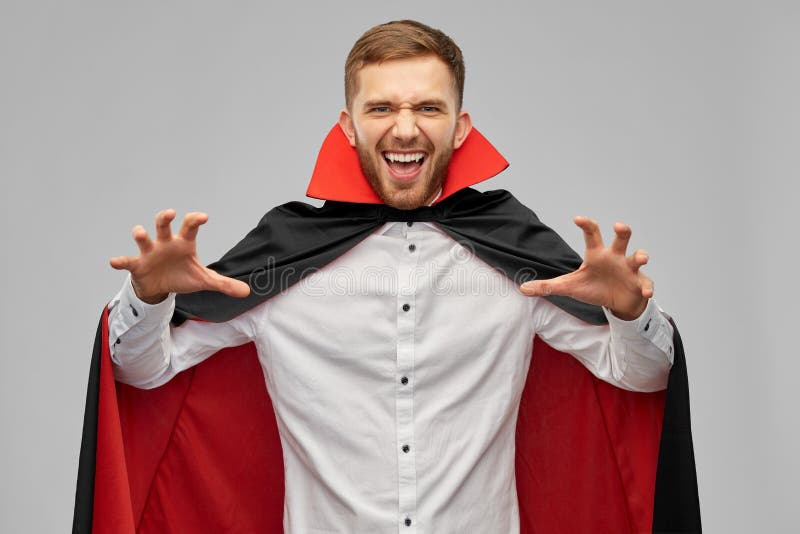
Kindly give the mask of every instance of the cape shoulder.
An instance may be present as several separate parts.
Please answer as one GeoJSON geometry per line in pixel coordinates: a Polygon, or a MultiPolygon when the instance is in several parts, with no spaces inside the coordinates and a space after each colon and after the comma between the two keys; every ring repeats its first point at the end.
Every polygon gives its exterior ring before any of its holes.
{"type": "MultiPolygon", "coordinates": [[[[221,274],[249,283],[252,292],[247,298],[241,299],[207,291],[178,296],[173,321],[178,325],[188,318],[217,322],[228,320],[254,307],[334,260],[358,244],[384,223],[390,221],[433,222],[469,251],[517,283],[537,278],[551,278],[574,271],[581,265],[581,258],[564,240],[510,193],[504,190],[481,192],[466,187],[434,205],[410,210],[403,210],[380,204],[327,201],[320,208],[296,200],[277,206],[265,214],[256,227],[219,260],[209,266],[221,274]]],[[[604,324],[605,317],[600,308],[562,297],[548,297],[552,302],[574,315],[594,324],[604,324]]]]}

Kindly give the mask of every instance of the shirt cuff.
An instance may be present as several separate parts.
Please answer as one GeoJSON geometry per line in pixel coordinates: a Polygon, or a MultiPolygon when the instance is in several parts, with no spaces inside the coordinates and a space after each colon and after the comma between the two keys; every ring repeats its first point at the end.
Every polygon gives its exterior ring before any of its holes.
{"type": "Polygon", "coordinates": [[[119,300],[116,304],[118,307],[117,316],[124,325],[128,329],[136,325],[141,325],[145,327],[158,325],[172,317],[175,304],[175,293],[170,293],[163,301],[156,304],[148,304],[137,297],[132,285],[130,273],[119,295],[119,300]]]}
{"type": "Polygon", "coordinates": [[[673,359],[673,326],[669,323],[668,316],[660,308],[652,297],[650,298],[643,313],[635,319],[628,321],[619,318],[613,314],[610,309],[603,307],[605,313],[613,334],[628,340],[646,340],[653,344],[667,355],[671,364],[673,359]]]}

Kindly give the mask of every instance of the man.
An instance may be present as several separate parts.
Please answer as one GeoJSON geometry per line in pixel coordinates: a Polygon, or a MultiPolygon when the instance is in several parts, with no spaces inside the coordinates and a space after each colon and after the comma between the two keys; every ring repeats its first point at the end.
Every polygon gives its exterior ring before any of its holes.
{"type": "MultiPolygon", "coordinates": [[[[241,269],[241,251],[251,247],[256,231],[225,257],[239,275],[231,278],[203,265],[196,259],[195,240],[206,214],[187,213],[177,235],[172,234],[173,209],[158,213],[154,241],[140,225],[132,230],[140,255],[112,258],[111,266],[131,272],[128,280],[109,306],[107,334],[116,380],[141,388],[158,388],[223,348],[254,343],[280,433],[285,475],[283,527],[286,532],[448,532],[517,533],[521,528],[514,459],[517,417],[535,336],[575,357],[593,375],[620,388],[646,393],[666,388],[675,350],[673,326],[652,300],[653,283],[639,270],[649,259],[642,249],[625,256],[631,231],[627,224],[615,223],[613,243],[606,248],[596,222],[582,216],[574,219],[586,237],[586,257],[576,270],[561,268],[562,275],[522,283],[509,273],[516,260],[484,260],[482,240],[498,237],[488,248],[506,254],[512,243],[548,243],[547,250],[536,251],[538,276],[572,260],[571,251],[508,194],[477,193],[457,186],[465,172],[458,171],[456,158],[480,152],[469,114],[462,109],[464,66],[459,47],[443,33],[411,20],[375,26],[356,42],[345,64],[346,106],[332,135],[342,137],[355,150],[363,177],[376,199],[363,199],[343,186],[320,197],[344,202],[345,216],[322,220],[309,232],[286,235],[303,215],[272,215],[281,222],[265,223],[268,247],[284,238],[295,241],[286,257],[309,248],[333,247],[336,224],[348,225],[371,201],[385,205],[371,228],[343,232],[349,243],[329,258],[315,260],[314,269],[267,294],[261,291],[255,269],[241,269]],[[233,310],[223,318],[186,312],[214,322],[189,321],[171,326],[176,296],[216,291],[249,304],[213,304],[233,310]],[[579,303],[601,306],[608,324],[588,324],[579,303]],[[504,227],[513,225],[504,212],[522,213],[523,229],[512,237],[504,227]],[[524,241],[534,228],[545,240],[524,241]],[[452,215],[472,205],[467,216],[452,215]],[[464,227],[465,242],[454,239],[464,227]]],[[[284,212],[306,209],[286,204],[284,212]]],[[[593,525],[604,525],[602,510],[593,525]]]]}

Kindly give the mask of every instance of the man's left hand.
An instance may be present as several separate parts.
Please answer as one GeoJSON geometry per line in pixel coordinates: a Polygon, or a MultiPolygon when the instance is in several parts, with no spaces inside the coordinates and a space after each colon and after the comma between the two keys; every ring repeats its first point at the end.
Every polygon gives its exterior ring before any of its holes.
{"type": "Polygon", "coordinates": [[[627,224],[620,222],[614,224],[615,237],[610,247],[605,246],[597,222],[585,217],[577,216],[573,222],[583,230],[586,246],[586,250],[583,263],[576,271],[552,279],[530,281],[521,285],[520,289],[523,294],[530,296],[562,295],[591,304],[604,306],[610,309],[614,315],[624,320],[632,320],[640,316],[647,306],[647,301],[653,294],[653,281],[641,272],[640,268],[648,262],[648,254],[643,249],[639,249],[629,256],[625,256],[632,229],[627,224]]]}

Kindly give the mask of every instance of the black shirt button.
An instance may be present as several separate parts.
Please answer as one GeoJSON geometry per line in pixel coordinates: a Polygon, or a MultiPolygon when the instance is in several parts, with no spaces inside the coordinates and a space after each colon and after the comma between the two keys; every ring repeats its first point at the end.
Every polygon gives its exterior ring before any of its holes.
{"type": "Polygon", "coordinates": [[[117,338],[115,342],[116,345],[117,343],[117,345],[121,343],[121,342],[120,338],[117,338]]]}
{"type": "Polygon", "coordinates": [[[408,378],[404,376],[401,379],[401,384],[403,385],[407,385],[408,383],[408,378]]]}
{"type": "Polygon", "coordinates": [[[409,227],[413,226],[413,222],[412,221],[408,221],[407,224],[408,228],[409,227]]]}
{"type": "Polygon", "coordinates": [[[402,451],[405,453],[408,453],[410,449],[411,448],[407,445],[403,445],[402,447],[402,451]]]}
{"type": "Polygon", "coordinates": [[[139,314],[135,307],[131,304],[129,304],[130,307],[134,316],[137,317],[138,317],[139,314]]]}
{"type": "Polygon", "coordinates": [[[408,312],[410,309],[410,305],[406,303],[407,304],[403,304],[402,309],[404,312],[408,312]]]}
{"type": "Polygon", "coordinates": [[[411,252],[414,252],[416,248],[415,243],[414,245],[413,243],[408,246],[408,250],[411,252]]]}
{"type": "Polygon", "coordinates": [[[411,526],[412,522],[410,518],[406,518],[404,522],[406,526],[411,526]]]}

